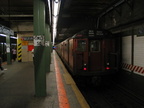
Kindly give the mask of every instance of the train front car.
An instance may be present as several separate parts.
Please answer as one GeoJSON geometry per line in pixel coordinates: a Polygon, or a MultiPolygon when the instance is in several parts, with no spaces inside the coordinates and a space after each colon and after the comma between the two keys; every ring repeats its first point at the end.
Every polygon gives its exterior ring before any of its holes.
{"type": "Polygon", "coordinates": [[[85,30],[78,33],[74,36],[73,37],[73,74],[77,76],[87,76],[92,77],[106,75],[110,74],[114,71],[111,70],[116,68],[115,62],[117,61],[115,55],[116,57],[115,45],[115,41],[112,37],[112,35],[110,32],[103,30],[85,30]]]}

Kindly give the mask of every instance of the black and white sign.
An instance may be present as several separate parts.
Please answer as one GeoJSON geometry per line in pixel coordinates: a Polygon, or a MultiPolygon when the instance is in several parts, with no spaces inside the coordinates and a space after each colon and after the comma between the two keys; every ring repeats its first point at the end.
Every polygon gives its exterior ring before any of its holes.
{"type": "Polygon", "coordinates": [[[42,35],[36,35],[38,36],[34,36],[34,46],[44,46],[44,36],[42,35]]]}

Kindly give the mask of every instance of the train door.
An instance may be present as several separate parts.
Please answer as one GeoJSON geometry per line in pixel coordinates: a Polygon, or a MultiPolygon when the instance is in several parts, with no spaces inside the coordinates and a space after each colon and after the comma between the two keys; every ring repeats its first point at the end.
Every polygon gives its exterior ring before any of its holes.
{"type": "Polygon", "coordinates": [[[76,39],[75,42],[76,40],[76,44],[75,59],[75,67],[76,71],[83,71],[83,68],[86,63],[87,65],[88,53],[87,47],[88,43],[87,39],[76,39]]]}
{"type": "Polygon", "coordinates": [[[0,55],[1,53],[0,57],[2,57],[4,63],[5,60],[6,62],[7,57],[6,52],[6,44],[3,42],[1,42],[0,45],[0,55]]]}
{"type": "Polygon", "coordinates": [[[101,71],[102,69],[102,53],[101,49],[102,51],[101,46],[101,41],[99,40],[90,40],[89,43],[89,71],[93,71],[91,72],[96,71],[101,71]]]}
{"type": "Polygon", "coordinates": [[[119,42],[118,38],[114,39],[107,40],[106,46],[108,47],[106,53],[107,51],[109,65],[111,70],[118,70],[119,65],[120,67],[119,54],[119,49],[120,51],[119,46],[119,42]]]}
{"type": "Polygon", "coordinates": [[[3,43],[0,43],[0,57],[4,58],[3,57],[3,43]]]}

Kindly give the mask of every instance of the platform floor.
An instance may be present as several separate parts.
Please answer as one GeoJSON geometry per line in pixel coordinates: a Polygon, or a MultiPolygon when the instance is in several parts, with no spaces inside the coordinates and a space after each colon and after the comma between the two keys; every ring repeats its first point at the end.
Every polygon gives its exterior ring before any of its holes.
{"type": "Polygon", "coordinates": [[[47,96],[43,97],[35,97],[34,77],[34,67],[33,62],[13,62],[12,65],[4,65],[2,66],[8,70],[5,70],[3,74],[0,74],[0,108],[90,108],[73,80],[63,65],[61,61],[55,52],[56,51],[53,51],[52,56],[51,71],[46,73],[46,86],[47,96]]]}

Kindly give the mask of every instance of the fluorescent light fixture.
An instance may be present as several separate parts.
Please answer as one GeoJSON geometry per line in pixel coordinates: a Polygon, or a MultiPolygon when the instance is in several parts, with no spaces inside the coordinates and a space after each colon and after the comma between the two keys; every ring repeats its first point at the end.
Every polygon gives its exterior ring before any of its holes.
{"type": "MultiPolygon", "coordinates": [[[[5,37],[8,35],[2,34],[0,34],[0,36],[5,37]]],[[[10,38],[17,39],[17,37],[11,36],[10,37],[10,38]]]]}
{"type": "Polygon", "coordinates": [[[53,15],[56,16],[59,14],[59,2],[54,2],[54,6],[53,15]]]}
{"type": "Polygon", "coordinates": [[[57,28],[57,24],[53,24],[53,29],[56,29],[57,28]]]}
{"type": "Polygon", "coordinates": [[[59,2],[59,0],[54,0],[54,2],[59,2]]]}
{"type": "Polygon", "coordinates": [[[0,34],[0,36],[6,37],[8,35],[2,34],[0,34]]]}
{"type": "Polygon", "coordinates": [[[9,38],[17,39],[17,37],[12,36],[9,38]]]}
{"type": "Polygon", "coordinates": [[[12,43],[11,45],[18,45],[16,43],[12,43]]]}
{"type": "Polygon", "coordinates": [[[58,17],[57,19],[57,17],[53,17],[53,24],[57,24],[58,17]]]}
{"type": "Polygon", "coordinates": [[[52,16],[52,23],[53,31],[52,29],[53,41],[53,46],[55,42],[55,38],[57,34],[57,24],[59,12],[60,8],[61,0],[53,0],[52,3],[52,13],[53,11],[52,16]]]}
{"type": "Polygon", "coordinates": [[[50,0],[48,0],[48,5],[49,11],[49,15],[50,25],[51,23],[51,11],[50,0]]]}
{"type": "Polygon", "coordinates": [[[56,33],[57,31],[56,27],[54,30],[53,28],[53,33],[56,33]]]}

